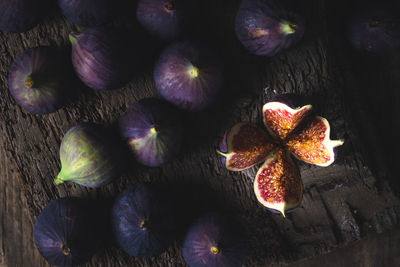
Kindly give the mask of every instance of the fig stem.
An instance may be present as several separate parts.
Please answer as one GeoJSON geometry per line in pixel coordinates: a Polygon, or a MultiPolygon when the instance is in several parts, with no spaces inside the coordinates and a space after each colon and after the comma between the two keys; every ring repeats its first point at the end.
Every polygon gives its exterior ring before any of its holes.
{"type": "Polygon", "coordinates": [[[295,33],[298,27],[298,25],[292,23],[287,21],[285,21],[281,23],[281,28],[282,32],[288,35],[291,34],[295,33]]]}
{"type": "Polygon", "coordinates": [[[189,75],[193,78],[197,78],[199,75],[199,69],[197,67],[193,66],[193,67],[189,69],[189,75]]]}
{"type": "Polygon", "coordinates": [[[150,130],[150,133],[153,135],[157,134],[158,132],[157,126],[153,126],[150,130]]]}
{"type": "Polygon", "coordinates": [[[344,140],[340,139],[341,140],[335,140],[331,141],[332,146],[335,147],[340,146],[344,144],[344,140]]]}
{"type": "Polygon", "coordinates": [[[57,185],[59,185],[63,183],[64,183],[64,182],[61,177],[57,176],[58,177],[54,180],[54,184],[57,185]]]}
{"type": "Polygon", "coordinates": [[[215,245],[213,245],[212,247],[211,245],[210,252],[213,253],[215,255],[219,254],[220,253],[220,249],[215,245]]]}
{"type": "Polygon", "coordinates": [[[63,244],[62,249],[63,254],[67,256],[68,255],[69,255],[71,251],[68,245],[67,244],[63,244]]]}
{"type": "Polygon", "coordinates": [[[28,76],[25,80],[25,86],[28,88],[32,88],[34,86],[34,82],[32,78],[33,77],[28,76]]]}
{"type": "Polygon", "coordinates": [[[174,3],[171,1],[170,1],[166,3],[165,8],[170,11],[171,11],[175,9],[174,3]]]}
{"type": "Polygon", "coordinates": [[[368,24],[370,28],[373,28],[378,26],[380,22],[377,20],[372,19],[368,22],[370,23],[368,24]]]}
{"type": "Polygon", "coordinates": [[[221,150],[216,150],[216,152],[220,155],[224,157],[227,157],[227,154],[220,151],[221,150]]]}
{"type": "Polygon", "coordinates": [[[76,44],[77,40],[77,38],[74,33],[70,33],[69,36],[69,40],[72,46],[74,46],[76,44]]]}
{"type": "Polygon", "coordinates": [[[140,228],[145,231],[148,230],[149,225],[149,221],[146,219],[144,219],[140,224],[140,228]]]}

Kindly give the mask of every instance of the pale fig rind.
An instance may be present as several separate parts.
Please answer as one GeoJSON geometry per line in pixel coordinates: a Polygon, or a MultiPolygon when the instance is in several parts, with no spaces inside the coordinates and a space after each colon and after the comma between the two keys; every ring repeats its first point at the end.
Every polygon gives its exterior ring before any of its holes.
{"type": "Polygon", "coordinates": [[[225,157],[225,165],[228,170],[235,171],[241,171],[249,168],[259,163],[263,162],[270,152],[274,150],[275,145],[269,136],[265,132],[255,125],[248,123],[239,123],[234,126],[231,129],[226,135],[221,146],[221,151],[217,151],[221,156],[225,157]],[[223,151],[225,147],[226,151],[223,151]]]}
{"type": "Polygon", "coordinates": [[[263,106],[263,118],[264,124],[271,135],[276,138],[283,140],[302,122],[305,117],[311,113],[312,107],[311,105],[307,105],[297,108],[293,108],[281,102],[269,102],[263,106]]]}
{"type": "Polygon", "coordinates": [[[299,206],[302,200],[303,188],[300,172],[298,167],[289,156],[291,155],[282,149],[278,149],[269,155],[262,167],[258,171],[254,183],[254,191],[258,201],[267,208],[271,210],[280,212],[285,217],[287,212],[299,206]]]}
{"type": "Polygon", "coordinates": [[[285,144],[295,157],[307,163],[325,167],[331,165],[335,159],[335,155],[334,148],[343,144],[343,140],[330,140],[330,126],[328,120],[319,116],[315,116],[306,121],[302,127],[298,129],[287,139],[285,144]]]}

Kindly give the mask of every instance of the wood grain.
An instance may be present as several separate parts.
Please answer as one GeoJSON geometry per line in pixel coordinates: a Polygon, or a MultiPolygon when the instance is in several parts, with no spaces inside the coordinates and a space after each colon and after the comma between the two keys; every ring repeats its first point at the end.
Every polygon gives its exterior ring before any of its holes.
{"type": "MultiPolygon", "coordinates": [[[[343,46],[328,30],[326,22],[327,1],[307,0],[306,14],[311,26],[308,34],[298,46],[273,58],[256,57],[248,54],[237,41],[232,28],[235,11],[240,1],[221,1],[214,1],[214,8],[202,25],[217,50],[226,62],[226,83],[221,95],[214,105],[200,113],[182,113],[186,127],[184,149],[177,159],[161,168],[147,168],[132,162],[122,177],[110,185],[97,189],[89,189],[70,183],[56,187],[52,183],[60,168],[58,153],[60,141],[69,128],[81,122],[89,121],[112,126],[130,104],[142,98],[157,95],[152,78],[152,65],[161,48],[154,45],[151,55],[144,53],[146,57],[139,72],[127,86],[117,91],[96,93],[77,84],[77,97],[66,107],[51,115],[37,116],[27,113],[17,106],[7,89],[7,71],[13,59],[27,48],[39,45],[51,45],[69,49],[67,35],[75,27],[56,15],[48,18],[36,28],[24,34],[0,34],[0,135],[1,189],[0,204],[2,208],[1,229],[7,229],[0,238],[0,263],[7,262],[9,266],[26,266],[27,262],[34,262],[36,266],[47,266],[35,250],[31,234],[34,218],[50,200],[65,196],[77,196],[103,200],[108,203],[129,184],[139,181],[146,181],[163,185],[187,204],[182,206],[182,213],[187,213],[187,222],[183,223],[182,233],[168,250],[158,257],[146,260],[140,260],[127,255],[111,245],[93,258],[86,266],[185,266],[180,250],[182,237],[189,221],[203,211],[215,209],[233,211],[244,227],[247,235],[249,256],[245,266],[271,266],[292,262],[328,252],[375,233],[383,233],[395,227],[400,219],[400,200],[393,189],[385,154],[376,130],[372,125],[360,123],[372,116],[362,100],[362,87],[348,58],[336,51],[343,46]],[[299,163],[305,190],[302,206],[286,218],[268,212],[258,204],[252,190],[252,181],[257,168],[237,173],[228,172],[221,164],[215,151],[226,129],[241,120],[262,125],[261,108],[274,95],[287,92],[301,94],[308,97],[319,114],[327,118],[332,125],[333,137],[345,139],[345,145],[339,148],[338,159],[332,166],[325,168],[299,163]],[[7,244],[7,240],[24,245],[17,257],[7,244]],[[13,221],[14,216],[25,220],[13,221]]],[[[147,43],[138,37],[139,47],[147,47],[147,43]]],[[[135,31],[135,22],[127,29],[135,31]]]]}

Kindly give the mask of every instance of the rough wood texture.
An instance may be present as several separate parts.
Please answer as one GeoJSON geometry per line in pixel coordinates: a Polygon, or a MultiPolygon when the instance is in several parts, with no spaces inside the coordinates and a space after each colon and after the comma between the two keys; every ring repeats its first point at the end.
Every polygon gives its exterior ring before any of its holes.
{"type": "MultiPolygon", "coordinates": [[[[133,164],[122,177],[110,185],[93,190],[70,183],[56,187],[52,182],[59,170],[58,148],[62,137],[70,127],[86,120],[110,126],[119,118],[130,104],[143,97],[157,95],[152,78],[152,64],[159,51],[157,46],[142,65],[142,70],[127,87],[113,92],[96,93],[80,87],[78,97],[62,110],[50,115],[36,116],[27,113],[17,106],[8,91],[7,72],[12,60],[27,48],[39,45],[54,45],[68,48],[67,35],[74,27],[56,14],[25,34],[0,34],[0,135],[1,213],[0,263],[12,266],[23,266],[33,261],[37,267],[46,265],[35,250],[31,236],[24,232],[35,217],[50,200],[65,196],[78,196],[110,200],[128,185],[137,181],[146,181],[163,184],[168,188],[175,188],[181,196],[181,203],[193,202],[183,207],[190,220],[202,211],[217,208],[233,211],[245,227],[248,237],[249,256],[245,266],[263,266],[287,263],[321,254],[369,236],[371,232],[381,233],[393,228],[400,221],[400,201],[393,188],[397,188],[390,176],[387,155],[389,141],[382,140],[377,132],[384,127],[363,123],[371,119],[378,123],[378,116],[372,116],[379,105],[366,108],[372,101],[372,95],[365,95],[363,81],[357,76],[359,70],[342,43],[337,41],[337,33],[331,32],[326,17],[329,1],[305,1],[310,28],[303,42],[295,48],[271,59],[248,55],[235,38],[232,25],[239,1],[221,1],[213,1],[213,10],[208,9],[209,17],[201,26],[209,31],[207,38],[214,43],[226,62],[226,83],[223,93],[216,103],[204,112],[185,115],[186,134],[184,150],[176,160],[161,168],[148,168],[133,164]],[[345,138],[345,145],[339,149],[338,159],[331,167],[323,168],[300,163],[305,190],[301,207],[284,219],[263,209],[253,194],[252,184],[257,168],[237,173],[229,172],[223,168],[215,151],[226,129],[241,120],[261,124],[261,109],[263,104],[276,94],[285,92],[299,93],[309,97],[319,114],[329,119],[333,130],[333,137],[345,138]],[[5,241],[23,239],[23,255],[14,255],[5,241]],[[25,219],[13,222],[13,216],[25,219]],[[24,207],[28,207],[30,216],[26,215],[24,207]],[[218,10],[224,10],[222,17],[218,10]],[[15,191],[11,188],[22,188],[15,191]]],[[[182,236],[178,236],[174,245],[158,257],[147,260],[138,260],[112,247],[97,255],[87,266],[185,266],[180,250],[182,236]]],[[[384,73],[382,79],[391,78],[388,83],[393,90],[400,82],[394,71],[399,69],[399,56],[391,58],[391,74],[384,73]]],[[[147,46],[141,38],[137,38],[143,48],[147,46]]]]}

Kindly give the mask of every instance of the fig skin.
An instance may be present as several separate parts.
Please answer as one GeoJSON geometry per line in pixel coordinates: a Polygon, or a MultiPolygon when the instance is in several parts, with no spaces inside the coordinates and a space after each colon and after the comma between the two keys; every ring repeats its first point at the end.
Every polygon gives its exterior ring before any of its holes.
{"type": "Polygon", "coordinates": [[[9,88],[11,94],[17,103],[27,111],[36,114],[45,114],[54,112],[60,108],[65,104],[67,96],[68,77],[65,70],[60,62],[61,55],[54,48],[48,47],[35,47],[27,50],[16,58],[10,68],[8,80],[9,88]]]}
{"type": "Polygon", "coordinates": [[[191,42],[186,41],[172,44],[164,50],[155,66],[154,75],[156,86],[161,95],[168,101],[172,103],[179,108],[191,111],[199,111],[205,108],[213,102],[217,96],[223,84],[223,65],[221,60],[208,48],[191,42]]]}
{"type": "Polygon", "coordinates": [[[37,25],[44,15],[46,8],[47,1],[45,0],[2,0],[0,3],[0,30],[5,32],[20,33],[27,31],[37,25]]]}
{"type": "Polygon", "coordinates": [[[160,166],[174,158],[178,153],[180,149],[183,137],[183,126],[178,112],[168,103],[163,100],[152,98],[146,98],[134,103],[120,120],[120,128],[123,135],[130,147],[132,152],[139,163],[147,166],[154,167],[160,166]]]}
{"type": "Polygon", "coordinates": [[[93,226],[93,222],[91,214],[90,207],[87,202],[81,199],[68,197],[55,200],[51,202],[41,211],[36,220],[34,227],[34,241],[40,253],[50,264],[58,266],[73,266],[80,265],[88,261],[94,254],[99,247],[99,242],[97,230],[93,226]]]}
{"type": "Polygon", "coordinates": [[[287,49],[301,40],[305,30],[305,22],[302,16],[288,9],[281,1],[275,0],[243,0],[236,16],[235,25],[235,29],[237,37],[246,49],[254,55],[273,56],[287,49]]]}
{"type": "Polygon", "coordinates": [[[357,49],[362,51],[379,54],[389,52],[400,47],[400,21],[399,8],[389,6],[378,3],[377,5],[370,4],[365,8],[360,10],[349,20],[347,30],[347,36],[352,46],[357,49]]]}
{"type": "Polygon", "coordinates": [[[54,182],[57,185],[70,181],[88,187],[95,188],[109,183],[119,175],[119,169],[118,158],[112,146],[113,145],[104,129],[97,125],[88,123],[83,123],[71,128],[65,135],[61,143],[60,150],[60,158],[62,167],[60,172],[54,182]]]}
{"type": "Polygon", "coordinates": [[[136,14],[139,22],[147,31],[156,37],[163,40],[173,40],[177,38],[181,35],[183,28],[183,19],[184,15],[183,4],[186,1],[174,0],[139,0],[136,14]]]}
{"type": "Polygon", "coordinates": [[[127,187],[118,197],[113,207],[112,214],[112,220],[113,232],[116,243],[127,253],[133,256],[141,258],[147,258],[159,255],[172,243],[175,230],[174,228],[175,222],[171,207],[169,203],[162,192],[154,187],[145,183],[138,183],[127,187]]]}
{"type": "Polygon", "coordinates": [[[129,81],[133,66],[128,67],[129,63],[132,58],[132,54],[128,49],[120,32],[106,27],[98,27],[96,28],[90,28],[81,33],[70,33],[70,39],[72,46],[72,61],[75,71],[82,82],[89,87],[96,90],[112,90],[117,89],[123,86],[129,81]]]}
{"type": "Polygon", "coordinates": [[[183,249],[183,256],[187,264],[191,267],[228,267],[242,266],[246,253],[244,245],[244,238],[241,234],[241,230],[237,223],[229,220],[221,214],[213,212],[203,215],[194,223],[190,227],[184,240],[183,249]]]}
{"type": "Polygon", "coordinates": [[[85,27],[90,27],[99,26],[109,22],[113,19],[116,14],[116,8],[119,4],[119,0],[58,0],[58,4],[62,12],[67,19],[77,25],[85,27]]]}

